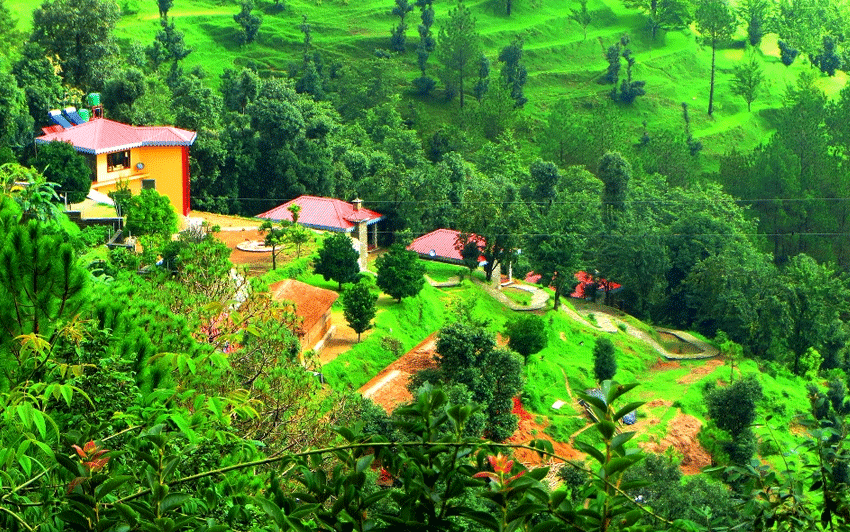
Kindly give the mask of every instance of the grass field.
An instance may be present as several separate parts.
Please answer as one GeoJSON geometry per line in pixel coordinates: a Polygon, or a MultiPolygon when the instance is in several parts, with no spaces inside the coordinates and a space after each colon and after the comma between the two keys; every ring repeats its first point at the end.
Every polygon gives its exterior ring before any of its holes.
{"type": "MultiPolygon", "coordinates": [[[[570,9],[578,6],[556,0],[523,0],[516,2],[510,19],[503,14],[503,4],[495,0],[480,0],[466,3],[474,13],[486,54],[495,62],[499,50],[516,37],[522,37],[529,76],[525,91],[529,101],[524,113],[533,120],[542,119],[555,101],[565,99],[576,102],[577,109],[590,98],[605,100],[609,87],[596,83],[606,66],[602,51],[628,32],[636,63],[633,77],[646,81],[647,94],[629,106],[617,105],[632,138],[639,139],[645,120],[651,130],[664,126],[681,128],[681,102],[691,105],[692,133],[704,143],[704,164],[707,170],[716,169],[715,156],[733,148],[748,149],[762,141],[771,129],[768,110],[779,106],[786,87],[794,83],[800,73],[811,68],[804,57],[788,68],[779,61],[775,35],[767,35],[757,53],[768,81],[765,93],[754,102],[752,112],[747,111],[745,102],[729,92],[732,68],[745,57],[743,27],[730,47],[718,51],[714,117],[706,115],[711,49],[697,45],[693,29],[659,34],[653,42],[645,30],[643,16],[624,7],[620,0],[589,0],[588,7],[594,18],[585,39],[580,27],[569,19],[570,9]]],[[[389,14],[392,4],[389,0],[290,0],[280,12],[271,0],[256,2],[263,19],[257,42],[239,47],[234,39],[237,28],[232,16],[239,10],[236,0],[180,0],[169,13],[193,50],[184,62],[187,67],[201,66],[210,74],[209,82],[215,86],[222,71],[254,62],[262,71],[284,73],[291,62],[300,60],[302,37],[299,27],[305,15],[311,26],[314,49],[321,51],[327,64],[344,63],[373,56],[375,48],[388,48],[389,31],[396,19],[389,14]]],[[[461,120],[455,102],[418,98],[409,94],[409,81],[417,76],[416,53],[418,11],[411,12],[406,53],[393,57],[400,75],[397,88],[432,124],[461,120]]],[[[118,37],[124,47],[135,41],[148,45],[159,29],[157,7],[154,1],[121,0],[124,5],[136,6],[118,22],[118,37]]],[[[21,27],[30,29],[33,3],[26,0],[7,0],[7,5],[19,18],[21,27]]],[[[817,83],[829,95],[835,95],[847,81],[841,72],[832,78],[820,76],[817,83]]],[[[435,36],[454,3],[436,3],[435,36]]],[[[523,144],[526,156],[536,157],[536,148],[533,142],[523,144]]],[[[432,76],[439,66],[433,56],[429,62],[432,76]]]]}

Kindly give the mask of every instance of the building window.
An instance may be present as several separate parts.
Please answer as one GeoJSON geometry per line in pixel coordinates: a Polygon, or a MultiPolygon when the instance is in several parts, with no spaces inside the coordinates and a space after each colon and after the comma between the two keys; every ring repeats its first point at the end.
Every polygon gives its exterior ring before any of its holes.
{"type": "Polygon", "coordinates": [[[130,150],[126,151],[107,154],[107,171],[111,172],[125,169],[130,167],[130,150]]]}

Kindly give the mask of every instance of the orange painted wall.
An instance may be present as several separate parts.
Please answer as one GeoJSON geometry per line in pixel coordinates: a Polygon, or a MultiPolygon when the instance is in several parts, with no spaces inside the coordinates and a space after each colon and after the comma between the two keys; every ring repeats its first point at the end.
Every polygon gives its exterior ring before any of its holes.
{"type": "Polygon", "coordinates": [[[156,179],[156,191],[168,197],[174,209],[179,215],[183,214],[188,206],[184,205],[182,146],[148,146],[130,149],[130,168],[111,172],[107,172],[107,154],[97,154],[97,180],[92,183],[92,188],[103,193],[115,190],[118,180],[127,180],[133,195],[140,192],[143,179],[156,179]],[[140,162],[144,163],[144,168],[140,170],[135,167],[140,162]]]}

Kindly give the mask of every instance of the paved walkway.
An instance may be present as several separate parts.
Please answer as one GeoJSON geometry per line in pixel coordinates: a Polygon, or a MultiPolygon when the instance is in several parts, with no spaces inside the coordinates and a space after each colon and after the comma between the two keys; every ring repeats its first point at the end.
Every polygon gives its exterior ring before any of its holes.
{"type": "Polygon", "coordinates": [[[659,332],[670,334],[698,348],[702,352],[682,354],[669,352],[648,333],[632,326],[606,311],[606,308],[600,305],[596,305],[592,308],[582,309],[577,311],[563,304],[560,309],[581,324],[595,330],[612,333],[623,331],[647,344],[663,357],[669,360],[695,360],[712,358],[720,354],[716,348],[686,332],[671,329],[655,328],[659,332]],[[596,326],[588,318],[592,313],[596,326]]]}
{"type": "Polygon", "coordinates": [[[525,285],[508,285],[519,289],[527,291],[531,293],[531,301],[526,305],[519,304],[507,297],[502,291],[495,288],[489,283],[483,282],[473,279],[473,282],[479,286],[497,300],[512,310],[517,311],[530,311],[544,309],[549,298],[549,293],[536,287],[525,285]]]}

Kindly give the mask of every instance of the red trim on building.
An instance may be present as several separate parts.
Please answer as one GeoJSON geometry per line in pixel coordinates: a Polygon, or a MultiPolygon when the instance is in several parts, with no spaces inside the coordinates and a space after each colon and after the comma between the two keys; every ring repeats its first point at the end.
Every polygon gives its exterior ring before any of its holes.
{"type": "Polygon", "coordinates": [[[189,154],[189,150],[188,146],[183,146],[181,152],[182,150],[183,190],[183,216],[188,215],[191,208],[190,203],[190,177],[189,154]]]}

